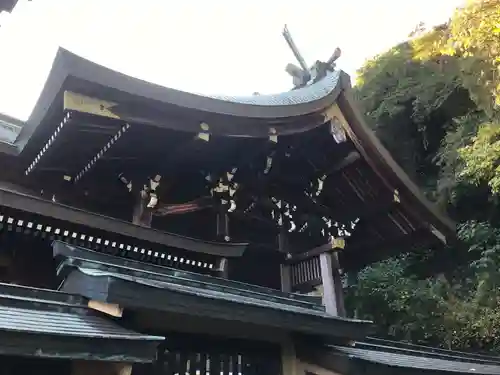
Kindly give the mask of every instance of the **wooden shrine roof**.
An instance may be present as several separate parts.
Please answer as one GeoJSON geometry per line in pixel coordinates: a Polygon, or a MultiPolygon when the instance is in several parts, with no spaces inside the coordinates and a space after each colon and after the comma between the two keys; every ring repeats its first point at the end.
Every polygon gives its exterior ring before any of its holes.
{"type": "Polygon", "coordinates": [[[60,289],[104,302],[118,304],[126,308],[145,310],[154,310],[216,319],[236,321],[281,329],[292,332],[305,333],[320,336],[360,338],[366,336],[372,328],[371,322],[332,316],[326,313],[319,298],[289,293],[208,276],[203,276],[152,265],[146,266],[142,264],[68,245],[57,241],[54,245],[54,255],[59,262],[58,273],[65,278],[60,289]]]}
{"type": "MultiPolygon", "coordinates": [[[[259,95],[248,97],[202,96],[163,87],[123,75],[60,49],[41,95],[31,115],[14,142],[0,142],[0,151],[15,156],[16,183],[23,185],[30,183],[36,187],[48,181],[69,177],[77,188],[96,181],[104,181],[124,168],[127,159],[139,170],[150,168],[152,174],[176,175],[192,170],[231,168],[235,160],[245,167],[251,163],[241,155],[251,155],[268,147],[270,137],[278,137],[283,153],[287,155],[286,147],[290,148],[292,156],[270,179],[277,181],[263,183],[277,196],[281,194],[305,211],[348,224],[354,220],[360,221],[341,256],[344,269],[357,269],[388,256],[416,247],[440,245],[455,238],[455,225],[430,203],[396,163],[367,126],[352,97],[349,77],[342,71],[331,72],[322,79],[308,86],[277,95],[259,95]],[[318,198],[305,197],[301,185],[307,186],[313,174],[327,176],[322,195],[318,198]],[[329,132],[329,123],[339,116],[348,141],[336,145],[329,132]],[[192,141],[201,132],[209,133],[210,143],[192,141]]],[[[120,200],[120,190],[112,189],[101,194],[105,200],[112,196],[120,200]]],[[[249,173],[246,180],[251,184],[257,180],[249,173]]],[[[262,190],[262,186],[252,186],[253,192],[262,190]]],[[[243,233],[257,232],[253,230],[239,230],[243,233]]],[[[309,250],[302,248],[291,253],[309,250]]],[[[238,242],[248,242],[245,237],[238,242]]]]}
{"type": "Polygon", "coordinates": [[[0,284],[0,335],[1,339],[0,352],[3,355],[33,356],[49,358],[67,358],[72,359],[116,361],[117,357],[124,362],[152,362],[156,354],[156,346],[165,339],[161,337],[144,335],[121,327],[115,323],[87,307],[87,299],[80,296],[48,290],[4,284],[0,284]]]}

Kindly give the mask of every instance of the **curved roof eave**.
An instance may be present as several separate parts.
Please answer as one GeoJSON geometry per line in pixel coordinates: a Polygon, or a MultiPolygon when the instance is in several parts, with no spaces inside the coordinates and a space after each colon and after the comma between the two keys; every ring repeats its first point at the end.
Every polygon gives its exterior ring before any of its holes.
{"type": "Polygon", "coordinates": [[[429,229],[443,242],[454,238],[456,234],[456,224],[449,218],[438,210],[437,206],[428,200],[417,186],[397,163],[365,122],[364,115],[360,112],[353,96],[349,78],[347,74],[341,78],[342,91],[337,98],[337,104],[347,122],[346,127],[350,138],[364,158],[388,188],[398,190],[401,196],[401,203],[409,211],[431,226],[429,229]]]}
{"type": "Polygon", "coordinates": [[[64,49],[60,48],[56,55],[51,70],[41,94],[17,141],[18,147],[23,148],[40,122],[42,121],[57,95],[64,89],[71,90],[71,85],[67,84],[69,77],[85,83],[86,88],[100,94],[99,99],[117,101],[115,95],[133,96],[136,100],[194,110],[207,113],[243,118],[249,118],[274,122],[278,119],[290,119],[311,114],[319,114],[334,103],[340,91],[340,78],[344,73],[340,71],[333,72],[321,80],[306,87],[278,94],[268,95],[258,95],[243,97],[221,96],[204,96],[165,87],[128,76],[87,60],[64,49]],[[114,95],[109,95],[110,89],[114,95]]]}

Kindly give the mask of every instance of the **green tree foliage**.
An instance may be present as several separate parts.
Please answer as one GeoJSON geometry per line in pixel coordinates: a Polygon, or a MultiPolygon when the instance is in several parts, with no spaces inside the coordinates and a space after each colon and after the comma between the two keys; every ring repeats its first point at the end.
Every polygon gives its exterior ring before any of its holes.
{"type": "Polygon", "coordinates": [[[500,350],[500,239],[500,48],[500,0],[476,0],[457,10],[447,24],[428,30],[419,25],[409,40],[370,60],[359,70],[356,88],[359,101],[377,135],[398,161],[424,189],[430,198],[435,200],[460,223],[458,231],[459,243],[437,255],[429,249],[420,254],[408,254],[367,267],[358,274],[357,283],[348,288],[347,307],[359,317],[377,321],[379,335],[450,348],[468,350],[500,350]],[[440,264],[439,273],[430,277],[417,272],[416,263],[423,263],[426,269],[433,260],[440,264]]]}

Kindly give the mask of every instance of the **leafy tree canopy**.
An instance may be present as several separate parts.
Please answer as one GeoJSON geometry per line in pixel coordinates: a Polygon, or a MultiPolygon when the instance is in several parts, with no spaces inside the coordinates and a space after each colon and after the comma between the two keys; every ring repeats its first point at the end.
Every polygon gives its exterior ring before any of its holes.
{"type": "Polygon", "coordinates": [[[460,223],[458,233],[460,243],[437,254],[428,249],[419,254],[409,254],[372,265],[359,273],[356,284],[348,288],[347,306],[359,317],[373,319],[378,325],[379,335],[462,350],[500,350],[500,210],[498,205],[500,194],[500,0],[476,0],[455,11],[448,23],[428,30],[421,23],[405,42],[370,60],[359,70],[356,88],[359,101],[377,135],[397,160],[424,190],[427,194],[460,223]],[[421,270],[429,270],[431,264],[438,264],[438,273],[430,276],[421,270]]]}

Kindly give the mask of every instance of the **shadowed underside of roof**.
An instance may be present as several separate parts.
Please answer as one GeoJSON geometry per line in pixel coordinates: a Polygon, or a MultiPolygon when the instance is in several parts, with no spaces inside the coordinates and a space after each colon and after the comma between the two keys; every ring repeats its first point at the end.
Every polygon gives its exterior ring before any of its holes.
{"type": "MultiPolygon", "coordinates": [[[[389,255],[408,250],[414,246],[431,246],[454,238],[454,224],[426,200],[367,127],[353,100],[348,75],[336,70],[314,84],[282,94],[254,96],[241,98],[219,96],[207,97],[162,87],[120,74],[61,49],[56,56],[51,72],[37,104],[15,143],[18,152],[22,150],[17,162],[28,178],[23,180],[24,174],[15,182],[32,183],[35,189],[48,181],[85,176],[84,182],[76,182],[64,189],[90,189],[91,181],[102,181],[96,189],[103,189],[103,182],[125,171],[147,170],[153,175],[158,173],[174,178],[191,171],[231,169],[237,161],[251,194],[275,194],[317,217],[331,217],[334,221],[348,225],[354,220],[361,222],[350,239],[343,257],[346,268],[358,268],[389,255]],[[271,137],[278,138],[275,153],[284,155],[263,183],[245,168],[256,161],[253,155],[267,152],[271,137]],[[332,120],[339,121],[348,140],[337,145],[329,131],[332,120]],[[324,189],[320,197],[306,197],[303,190],[319,178],[324,178],[324,189]],[[209,142],[195,142],[192,138],[203,130],[211,137],[209,142]],[[105,163],[98,161],[102,150],[106,151],[105,163]]],[[[121,191],[111,189],[108,193],[121,200],[121,191]]],[[[181,199],[174,190],[170,199],[181,199]]],[[[191,179],[188,185],[198,186],[191,179]]],[[[249,233],[257,229],[247,229],[243,232],[249,233]]],[[[240,200],[239,204],[242,208],[246,203],[240,200]]]]}

